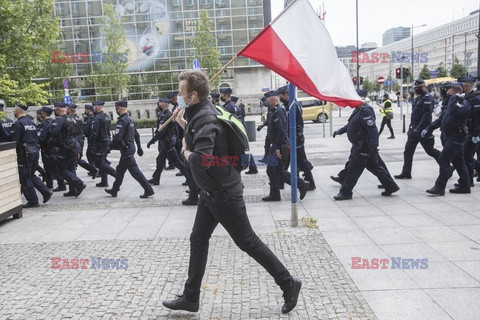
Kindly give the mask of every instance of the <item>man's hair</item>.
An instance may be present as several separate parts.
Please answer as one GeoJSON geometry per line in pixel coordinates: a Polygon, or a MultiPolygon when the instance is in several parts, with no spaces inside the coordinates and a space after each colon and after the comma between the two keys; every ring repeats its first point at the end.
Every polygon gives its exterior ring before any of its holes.
{"type": "Polygon", "coordinates": [[[180,73],[178,77],[178,81],[186,80],[187,82],[188,93],[195,91],[198,93],[200,101],[201,100],[207,99],[210,92],[209,82],[208,77],[204,72],[200,71],[187,70],[180,73]]]}

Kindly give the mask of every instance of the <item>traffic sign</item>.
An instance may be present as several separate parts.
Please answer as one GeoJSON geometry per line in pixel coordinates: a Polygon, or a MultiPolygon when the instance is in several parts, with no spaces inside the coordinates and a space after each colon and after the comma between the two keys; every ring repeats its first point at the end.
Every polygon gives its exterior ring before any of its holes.
{"type": "Polygon", "coordinates": [[[198,59],[194,59],[193,62],[193,69],[195,70],[199,70],[201,69],[199,60],[198,59]]]}
{"type": "Polygon", "coordinates": [[[385,78],[382,76],[380,76],[380,78],[379,76],[377,80],[378,84],[382,85],[380,84],[383,84],[385,82],[385,78]]]}

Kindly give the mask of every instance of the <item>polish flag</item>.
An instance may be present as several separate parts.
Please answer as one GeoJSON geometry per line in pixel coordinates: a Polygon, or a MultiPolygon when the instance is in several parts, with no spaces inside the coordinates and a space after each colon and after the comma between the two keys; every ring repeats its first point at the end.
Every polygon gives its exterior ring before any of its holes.
{"type": "Polygon", "coordinates": [[[251,58],[277,73],[310,95],[322,100],[332,102],[340,106],[356,107],[362,104],[361,98],[357,94],[348,70],[338,58],[332,41],[328,32],[308,0],[297,0],[291,4],[273,21],[245,47],[236,55],[251,58]]]}

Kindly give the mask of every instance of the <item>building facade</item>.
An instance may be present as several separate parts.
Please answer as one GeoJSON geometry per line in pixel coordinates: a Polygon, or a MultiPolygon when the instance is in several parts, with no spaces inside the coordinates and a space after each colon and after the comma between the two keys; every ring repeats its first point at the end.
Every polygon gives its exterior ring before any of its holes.
{"type": "Polygon", "coordinates": [[[426,64],[430,71],[436,70],[440,64],[449,71],[452,67],[456,58],[466,67],[470,75],[477,75],[477,55],[478,39],[475,35],[478,33],[479,11],[475,11],[465,17],[413,36],[413,42],[412,37],[366,52],[367,56],[359,58],[362,60],[360,70],[360,75],[375,81],[380,75],[386,78],[390,76],[395,80],[395,69],[399,67],[412,68],[412,48],[414,53],[413,58],[413,79],[417,79],[421,70],[426,64]],[[380,57],[387,54],[387,57],[378,61],[372,57],[380,57]]]}
{"type": "MultiPolygon", "coordinates": [[[[95,0],[75,1],[55,0],[55,16],[59,19],[63,41],[58,50],[70,56],[74,53],[81,54],[88,54],[88,58],[72,63],[73,69],[70,78],[73,82],[70,91],[72,97],[82,100],[92,98],[93,88],[83,88],[82,84],[107,52],[102,33],[102,22],[105,4],[112,4],[117,16],[122,17],[127,39],[124,47],[129,49],[126,59],[126,72],[141,79],[128,88],[129,99],[132,92],[135,92],[135,99],[148,99],[159,96],[176,87],[175,76],[170,81],[171,87],[163,85],[164,92],[154,92],[160,89],[159,82],[165,82],[165,73],[174,74],[186,69],[191,69],[195,53],[191,43],[201,10],[206,10],[209,17],[213,22],[213,33],[222,64],[227,62],[262,30],[271,21],[271,11],[270,0],[95,0]]],[[[224,74],[222,86],[231,86],[237,95],[261,94],[261,88],[270,85],[270,71],[251,59],[239,57],[224,74]]]]}
{"type": "Polygon", "coordinates": [[[382,38],[382,45],[385,46],[391,44],[395,42],[403,39],[408,38],[411,36],[410,29],[412,28],[406,27],[395,27],[397,28],[392,28],[384,32],[382,38]]]}

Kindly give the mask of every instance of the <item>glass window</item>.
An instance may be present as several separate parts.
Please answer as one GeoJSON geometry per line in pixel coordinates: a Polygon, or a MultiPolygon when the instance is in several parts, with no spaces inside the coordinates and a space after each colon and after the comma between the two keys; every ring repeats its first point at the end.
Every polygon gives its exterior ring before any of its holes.
{"type": "Polygon", "coordinates": [[[63,5],[65,4],[61,3],[55,3],[55,9],[56,15],[60,15],[63,14],[64,10],[63,11],[64,6],[63,5]]]}
{"type": "Polygon", "coordinates": [[[204,6],[208,6],[212,4],[213,2],[213,0],[200,0],[200,5],[204,6]]]}
{"type": "Polygon", "coordinates": [[[77,2],[72,2],[71,5],[71,9],[72,13],[78,13],[79,11],[79,3],[77,2]]]}
{"type": "Polygon", "coordinates": [[[215,0],[215,3],[217,7],[225,7],[227,4],[227,0],[215,0]]]}
{"type": "Polygon", "coordinates": [[[181,5],[180,0],[172,0],[172,6],[177,7],[179,7],[181,5]]]}
{"type": "Polygon", "coordinates": [[[89,14],[92,14],[93,12],[93,4],[90,0],[90,2],[87,2],[87,9],[89,14]]]}
{"type": "Polygon", "coordinates": [[[248,0],[248,5],[254,6],[252,5],[257,5],[257,0],[248,0]]]}
{"type": "Polygon", "coordinates": [[[189,6],[194,6],[196,4],[196,0],[186,0],[186,5],[189,6]]]}

